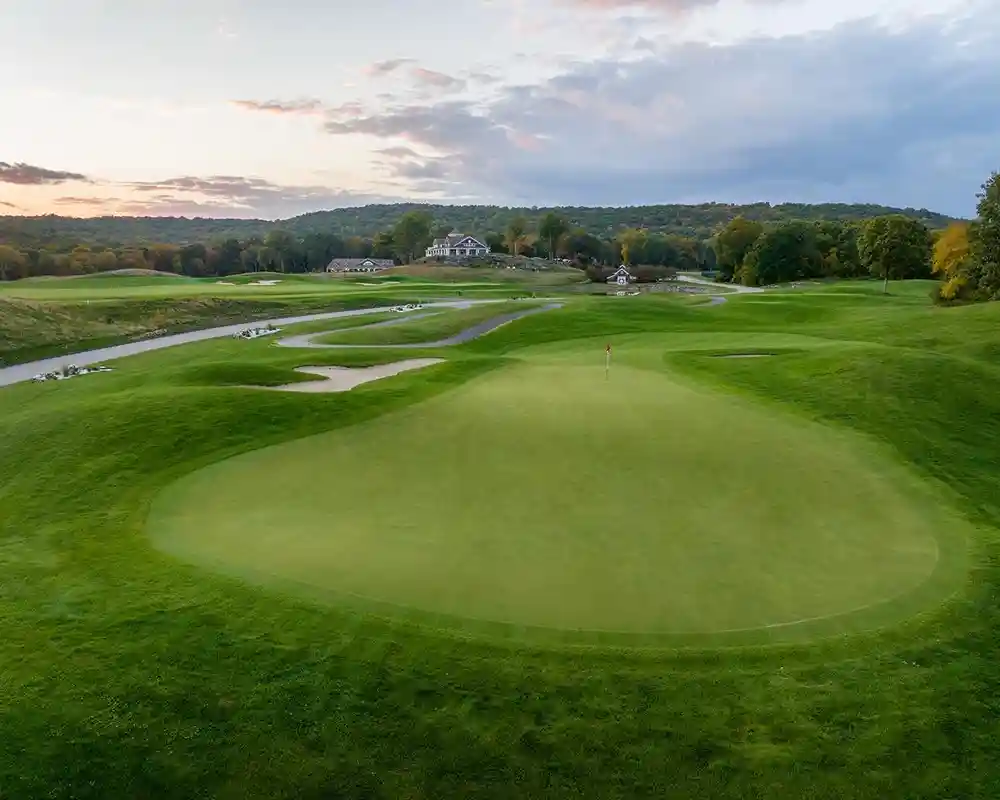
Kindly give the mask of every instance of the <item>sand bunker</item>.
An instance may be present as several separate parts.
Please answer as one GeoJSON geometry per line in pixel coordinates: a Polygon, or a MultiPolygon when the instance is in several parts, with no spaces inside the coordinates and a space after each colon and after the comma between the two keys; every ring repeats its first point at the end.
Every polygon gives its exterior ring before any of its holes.
{"type": "Polygon", "coordinates": [[[345,392],[365,383],[391,376],[407,371],[441,363],[445,360],[431,357],[422,359],[414,359],[363,368],[312,366],[297,368],[297,372],[320,376],[325,380],[296,383],[273,387],[261,387],[275,390],[312,393],[345,392]]]}
{"type": "Polygon", "coordinates": [[[723,354],[715,356],[717,358],[755,358],[772,357],[774,353],[736,353],[734,354],[723,354]]]}

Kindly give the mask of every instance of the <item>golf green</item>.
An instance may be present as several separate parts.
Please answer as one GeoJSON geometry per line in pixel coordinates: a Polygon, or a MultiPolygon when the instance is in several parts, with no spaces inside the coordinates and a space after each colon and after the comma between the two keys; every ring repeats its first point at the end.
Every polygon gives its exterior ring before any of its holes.
{"type": "Polygon", "coordinates": [[[547,632],[557,636],[715,637],[755,631],[770,639],[880,625],[937,604],[961,574],[962,527],[940,506],[932,492],[860,436],[805,421],[759,404],[678,380],[667,371],[619,365],[607,381],[603,369],[569,357],[557,362],[529,361],[495,371],[446,394],[360,425],[259,450],[203,468],[165,489],[154,503],[148,528],[157,546],[176,557],[266,586],[452,628],[547,632]]]}

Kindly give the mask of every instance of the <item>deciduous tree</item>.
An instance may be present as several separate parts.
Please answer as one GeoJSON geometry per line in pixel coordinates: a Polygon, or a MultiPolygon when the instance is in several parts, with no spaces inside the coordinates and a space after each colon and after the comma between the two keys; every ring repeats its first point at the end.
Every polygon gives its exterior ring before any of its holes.
{"type": "MultiPolygon", "coordinates": [[[[202,244],[192,244],[183,246],[178,252],[178,257],[181,274],[193,277],[199,277],[204,274],[207,257],[207,248],[202,244]]],[[[268,256],[268,269],[274,268],[271,262],[277,258],[272,254],[268,256]]]]}
{"type": "Polygon", "coordinates": [[[823,258],[823,267],[822,274],[827,277],[842,278],[861,277],[866,272],[861,265],[857,245],[857,226],[836,221],[820,221],[815,224],[817,246],[823,258]]]}
{"type": "MultiPolygon", "coordinates": [[[[150,268],[144,248],[132,247],[119,250],[118,257],[118,269],[124,269],[145,270],[150,268]]],[[[204,247],[199,245],[202,253],[202,258],[204,253],[204,247]]]]}
{"type": "Polygon", "coordinates": [[[699,269],[701,265],[701,249],[697,240],[687,237],[675,235],[667,235],[662,237],[667,249],[668,258],[660,263],[680,271],[694,271],[699,269]]]}
{"type": "Polygon", "coordinates": [[[165,272],[171,272],[175,271],[175,257],[177,256],[178,250],[175,246],[167,244],[154,244],[146,249],[146,259],[150,269],[165,272]]]}
{"type": "MultiPolygon", "coordinates": [[[[270,253],[271,268],[281,272],[293,272],[292,266],[295,260],[298,245],[294,236],[286,230],[271,230],[264,239],[264,245],[270,253]]],[[[206,257],[202,256],[202,261],[206,257]]]]}
{"type": "Polygon", "coordinates": [[[387,259],[392,259],[396,251],[396,244],[393,238],[392,232],[379,232],[374,238],[372,242],[372,255],[374,258],[387,259]]]}
{"type": "Polygon", "coordinates": [[[98,272],[106,272],[115,270],[118,266],[119,260],[115,252],[111,250],[105,250],[95,255],[92,260],[92,264],[98,272]]]}
{"type": "Polygon", "coordinates": [[[560,242],[564,253],[569,257],[581,263],[589,263],[602,260],[604,249],[602,241],[597,237],[587,232],[580,227],[567,233],[560,242]]]}
{"type": "Polygon", "coordinates": [[[505,232],[505,243],[509,252],[513,255],[519,255],[520,251],[526,240],[528,228],[526,218],[519,216],[511,220],[508,225],[505,232]]]}
{"type": "Polygon", "coordinates": [[[626,265],[642,262],[644,259],[648,235],[644,229],[628,228],[621,232],[617,237],[620,248],[622,263],[626,265]]]}
{"type": "Polygon", "coordinates": [[[8,245],[0,245],[0,281],[14,280],[22,277],[21,272],[24,266],[25,261],[24,257],[20,251],[8,245]]]}
{"type": "Polygon", "coordinates": [[[862,265],[875,277],[882,278],[884,282],[883,291],[887,291],[889,279],[927,278],[931,275],[932,246],[930,233],[922,223],[902,215],[894,214],[874,218],[865,222],[859,235],[858,246],[862,265]]]}
{"type": "Polygon", "coordinates": [[[939,297],[944,300],[953,300],[963,296],[970,287],[970,270],[972,263],[970,224],[962,222],[952,224],[936,238],[933,250],[933,273],[941,278],[943,282],[939,290],[939,297]]]}
{"type": "Polygon", "coordinates": [[[397,253],[405,263],[410,263],[423,253],[430,242],[433,220],[429,213],[413,210],[407,212],[400,217],[392,231],[392,239],[397,253]]]}
{"type": "Polygon", "coordinates": [[[556,245],[559,240],[568,230],[568,224],[564,218],[554,212],[548,212],[541,220],[538,226],[539,237],[547,243],[549,258],[556,258],[556,245]]]}
{"type": "Polygon", "coordinates": [[[508,253],[504,235],[491,231],[485,235],[483,241],[490,249],[491,253],[508,253]]]}
{"type": "Polygon", "coordinates": [[[737,273],[742,282],[747,285],[764,285],[816,277],[822,274],[823,259],[818,246],[816,227],[808,222],[794,221],[778,225],[762,233],[746,256],[737,273]]]}
{"type": "Polygon", "coordinates": [[[215,256],[213,260],[214,272],[221,276],[231,275],[241,271],[241,259],[242,247],[239,241],[235,239],[227,239],[218,246],[215,250],[215,256]]]}
{"type": "Polygon", "coordinates": [[[976,271],[977,293],[985,299],[1000,299],[1000,172],[994,172],[982,186],[977,207],[978,219],[972,243],[976,271]]]}
{"type": "Polygon", "coordinates": [[[742,265],[744,259],[763,232],[763,227],[760,223],[738,216],[726,225],[715,237],[714,246],[717,258],[717,266],[723,278],[728,281],[732,280],[736,272],[742,265]]]}

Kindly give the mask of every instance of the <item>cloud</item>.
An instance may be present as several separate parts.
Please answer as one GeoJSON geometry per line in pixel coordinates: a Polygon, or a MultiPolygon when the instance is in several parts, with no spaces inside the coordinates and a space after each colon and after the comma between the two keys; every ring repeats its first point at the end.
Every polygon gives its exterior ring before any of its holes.
{"type": "MultiPolygon", "coordinates": [[[[426,101],[432,98],[433,94],[458,92],[466,88],[470,82],[493,83],[499,81],[499,77],[483,72],[474,72],[466,79],[418,66],[413,66],[405,73],[413,86],[408,92],[380,92],[373,97],[384,105],[390,105],[408,97],[412,100],[426,101]]],[[[362,116],[368,112],[366,106],[357,101],[348,101],[335,106],[327,106],[319,99],[312,96],[288,100],[273,99],[265,100],[242,99],[229,101],[232,105],[243,110],[281,115],[298,115],[307,116],[322,115],[332,120],[362,116]]],[[[414,64],[413,59],[401,58],[374,63],[365,69],[369,74],[380,77],[388,75],[409,64],[414,64]]]]}
{"type": "Polygon", "coordinates": [[[414,62],[413,58],[397,58],[374,62],[364,69],[365,73],[373,77],[381,77],[391,74],[406,65],[414,62]]]}
{"type": "Polygon", "coordinates": [[[416,83],[427,87],[431,87],[447,91],[454,91],[463,89],[466,85],[466,81],[440,72],[419,67],[416,67],[411,70],[411,74],[416,83]]]}
{"type": "MultiPolygon", "coordinates": [[[[560,0],[562,5],[574,6],[584,10],[599,11],[635,11],[640,10],[654,13],[679,14],[687,13],[701,8],[719,5],[723,0],[560,0]]],[[[775,4],[789,1],[788,0],[749,0],[756,4],[775,4]]]]}
{"type": "MultiPolygon", "coordinates": [[[[404,67],[409,67],[406,74],[416,86],[423,89],[435,89],[445,91],[459,91],[467,87],[468,80],[417,65],[416,60],[411,58],[396,58],[373,63],[364,68],[364,72],[370,77],[382,78],[396,73],[404,67]]],[[[494,81],[494,76],[482,71],[477,71],[469,75],[469,80],[476,80],[483,83],[494,81]]]]}
{"type": "Polygon", "coordinates": [[[562,4],[579,7],[584,9],[606,11],[628,9],[626,10],[643,9],[670,12],[687,11],[697,7],[714,5],[720,0],[562,0],[562,4]]]}
{"type": "Polygon", "coordinates": [[[502,80],[499,75],[483,70],[473,70],[466,73],[467,77],[470,82],[488,85],[498,84],[502,80]]]}
{"type": "Polygon", "coordinates": [[[158,216],[168,215],[279,218],[289,217],[323,208],[363,205],[370,203],[401,201],[401,197],[345,191],[319,185],[281,185],[261,178],[242,176],[183,176],[160,181],[131,182],[120,186],[136,194],[116,201],[115,213],[158,216]]]}
{"type": "Polygon", "coordinates": [[[404,179],[421,183],[425,185],[446,183],[451,174],[446,163],[439,159],[430,159],[422,162],[404,162],[397,167],[397,175],[404,179]]]}
{"type": "Polygon", "coordinates": [[[503,87],[489,98],[389,105],[380,112],[326,119],[325,130],[332,135],[360,134],[432,154],[397,161],[392,168],[401,180],[412,180],[414,189],[449,190],[504,202],[583,204],[772,200],[870,202],[925,206],[953,213],[969,213],[977,185],[998,165],[995,143],[1000,137],[1000,7],[984,3],[966,20],[928,18],[890,31],[870,19],[807,35],[751,39],[724,47],[698,43],[666,45],[651,40],[627,61],[610,57],[572,64],[546,83],[503,87]]]}
{"type": "Polygon", "coordinates": [[[88,178],[83,174],[66,171],[48,169],[23,163],[14,163],[0,162],[0,183],[5,183],[26,186],[35,186],[54,185],[69,182],[89,182],[88,178]]]}
{"type": "Polygon", "coordinates": [[[72,215],[187,216],[230,218],[282,219],[326,208],[349,207],[377,203],[403,202],[408,198],[401,194],[341,190],[325,185],[287,185],[252,176],[219,175],[215,176],[181,176],[155,181],[111,182],[99,181],[103,193],[90,195],[49,195],[43,202],[31,205],[30,211],[0,199],[0,210],[7,208],[23,213],[50,213],[54,207],[72,215]]]}
{"type": "Polygon", "coordinates": [[[318,114],[323,111],[323,103],[317,98],[302,98],[294,100],[268,100],[264,101],[246,100],[233,100],[230,104],[245,110],[270,113],[282,115],[291,114],[303,114],[307,115],[318,114]]]}
{"type": "Polygon", "coordinates": [[[51,201],[59,205],[105,206],[116,202],[113,198],[90,196],[60,196],[51,201]]]}
{"type": "Polygon", "coordinates": [[[401,146],[395,146],[382,149],[378,151],[379,153],[395,159],[406,158],[412,158],[417,159],[421,158],[420,154],[410,148],[401,146]]]}

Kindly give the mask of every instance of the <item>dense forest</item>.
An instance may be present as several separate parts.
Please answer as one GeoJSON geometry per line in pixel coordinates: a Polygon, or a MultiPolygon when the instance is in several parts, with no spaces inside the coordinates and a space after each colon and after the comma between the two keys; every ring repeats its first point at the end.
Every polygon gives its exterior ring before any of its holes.
{"type": "Polygon", "coordinates": [[[1000,294],[1000,176],[994,174],[981,189],[977,220],[969,222],[932,214],[872,206],[721,206],[665,206],[612,209],[531,210],[415,205],[378,206],[317,213],[278,223],[224,220],[8,218],[1,223],[19,231],[17,237],[0,236],[0,280],[85,274],[126,269],[149,269],[197,277],[264,271],[299,273],[323,270],[332,258],[372,256],[407,264],[421,258],[428,243],[454,229],[477,234],[495,253],[556,259],[575,265],[599,282],[620,262],[629,265],[642,280],[660,280],[680,270],[712,271],[720,280],[759,285],[818,278],[939,278],[939,300],[996,299],[1000,294]],[[114,244],[92,240],[97,233],[125,240],[141,232],[140,240],[114,244]],[[201,237],[201,241],[175,241],[187,225],[201,237]],[[340,228],[327,226],[323,220],[339,219],[340,228]]]}
{"type": "Polygon", "coordinates": [[[22,248],[45,247],[66,250],[81,244],[115,247],[152,244],[217,244],[232,238],[241,241],[263,237],[277,228],[301,239],[311,234],[331,234],[345,239],[351,237],[369,238],[392,227],[400,216],[409,211],[427,212],[442,228],[455,229],[481,237],[492,231],[504,231],[516,218],[537,218],[552,210],[574,227],[604,238],[612,238],[622,229],[635,228],[705,240],[738,216],[764,225],[793,220],[852,222],[897,213],[919,221],[931,229],[942,229],[957,220],[925,210],[898,209],[875,205],[820,204],[740,205],[712,203],[697,205],[666,205],[623,207],[510,208],[506,207],[410,204],[379,205],[319,211],[280,221],[162,217],[100,217],[87,219],[53,216],[31,217],[0,216],[0,243],[22,248]]]}

